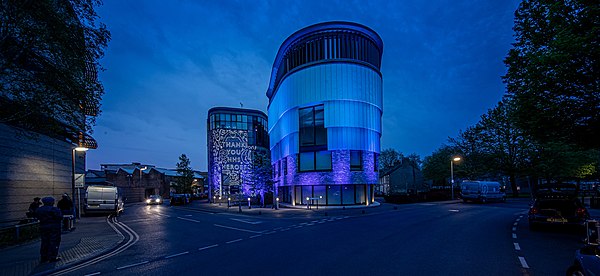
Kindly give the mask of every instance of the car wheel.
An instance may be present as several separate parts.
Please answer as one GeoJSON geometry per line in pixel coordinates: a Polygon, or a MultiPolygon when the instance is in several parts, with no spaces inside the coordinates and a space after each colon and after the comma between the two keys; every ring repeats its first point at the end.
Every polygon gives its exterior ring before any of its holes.
{"type": "Polygon", "coordinates": [[[529,229],[532,231],[537,231],[538,229],[538,225],[530,221],[529,224],[529,229]]]}
{"type": "Polygon", "coordinates": [[[574,266],[569,267],[567,271],[567,275],[578,276],[583,276],[584,274],[581,268],[577,265],[572,265],[574,266]]]}

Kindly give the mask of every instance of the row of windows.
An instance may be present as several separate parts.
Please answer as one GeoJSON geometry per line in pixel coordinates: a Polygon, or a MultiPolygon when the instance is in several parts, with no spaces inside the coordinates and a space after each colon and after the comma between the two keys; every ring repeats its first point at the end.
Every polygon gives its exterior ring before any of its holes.
{"type": "MultiPolygon", "coordinates": [[[[298,156],[298,172],[323,171],[332,171],[332,160],[330,151],[318,151],[316,152],[301,152],[298,156]]],[[[363,151],[350,151],[350,167],[351,171],[363,171],[363,151]]],[[[273,177],[279,177],[288,173],[287,162],[287,156],[273,165],[273,177]]],[[[374,171],[378,171],[377,164],[378,166],[377,154],[374,154],[374,171]]]]}
{"type": "Polygon", "coordinates": [[[370,189],[370,193],[367,193],[367,185],[360,184],[358,185],[309,185],[292,187],[288,186],[279,187],[278,192],[281,198],[282,202],[288,203],[292,203],[292,198],[297,205],[313,204],[328,205],[347,205],[366,204],[368,198],[373,199],[373,189],[370,189]]]}
{"type": "Polygon", "coordinates": [[[222,113],[218,114],[211,114],[209,120],[212,129],[217,128],[245,129],[251,129],[255,126],[262,126],[266,129],[267,124],[267,120],[261,117],[257,116],[236,114],[231,114],[222,113]]]}
{"type": "Polygon", "coordinates": [[[326,36],[319,34],[297,44],[287,51],[278,69],[276,83],[288,72],[302,65],[322,60],[351,59],[362,61],[370,64],[380,69],[380,53],[378,47],[369,39],[359,34],[348,32],[339,32],[337,33],[328,33],[326,36]]]}

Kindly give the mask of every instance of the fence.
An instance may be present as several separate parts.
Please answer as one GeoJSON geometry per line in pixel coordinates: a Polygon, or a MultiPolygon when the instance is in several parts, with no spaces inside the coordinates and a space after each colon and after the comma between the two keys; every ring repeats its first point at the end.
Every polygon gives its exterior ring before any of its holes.
{"type": "Polygon", "coordinates": [[[18,224],[11,226],[0,228],[0,247],[3,247],[20,243],[26,241],[36,239],[39,237],[39,225],[38,221],[28,220],[23,220],[18,224]]]}

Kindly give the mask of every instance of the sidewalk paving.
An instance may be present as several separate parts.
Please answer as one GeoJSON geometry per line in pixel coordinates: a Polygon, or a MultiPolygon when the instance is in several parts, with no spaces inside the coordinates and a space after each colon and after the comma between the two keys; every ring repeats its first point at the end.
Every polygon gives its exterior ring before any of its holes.
{"type": "Polygon", "coordinates": [[[2,275],[20,275],[43,274],[49,274],[53,272],[76,264],[103,254],[111,250],[123,240],[123,237],[115,232],[107,222],[106,217],[84,217],[75,223],[75,229],[69,232],[63,232],[60,245],[59,252],[60,261],[53,263],[46,263],[40,264],[40,240],[33,241],[18,245],[0,249],[0,269],[2,275]]]}

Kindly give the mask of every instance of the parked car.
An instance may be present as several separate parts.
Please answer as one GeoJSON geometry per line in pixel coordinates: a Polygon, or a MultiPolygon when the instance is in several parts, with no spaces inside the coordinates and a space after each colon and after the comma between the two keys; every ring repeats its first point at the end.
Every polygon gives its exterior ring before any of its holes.
{"type": "Polygon", "coordinates": [[[183,205],[187,204],[187,199],[185,195],[183,194],[173,194],[170,199],[170,204],[171,206],[176,205],[183,205]]]}
{"type": "Polygon", "coordinates": [[[588,211],[582,203],[577,198],[572,195],[561,192],[551,191],[543,193],[539,193],[530,208],[528,216],[529,224],[530,229],[535,230],[538,226],[545,225],[571,225],[583,228],[586,220],[590,218],[588,211]]]}
{"type": "Polygon", "coordinates": [[[112,186],[106,186],[92,185],[87,187],[84,200],[84,209],[86,214],[93,213],[114,213],[118,214],[124,210],[124,203],[122,198],[122,194],[120,188],[112,186]]]}
{"type": "Polygon", "coordinates": [[[502,191],[501,186],[499,182],[487,181],[463,181],[461,184],[461,196],[464,202],[471,201],[476,201],[480,202],[485,203],[489,201],[500,201],[504,202],[506,199],[506,194],[502,191]]]}
{"type": "Polygon", "coordinates": [[[600,248],[598,248],[598,245],[586,245],[586,246],[576,251],[575,255],[575,259],[573,265],[569,267],[567,271],[567,275],[598,275],[600,272],[600,258],[597,256],[600,256],[600,248]]]}
{"type": "Polygon", "coordinates": [[[157,195],[150,195],[146,200],[146,204],[149,205],[155,204],[160,205],[162,204],[163,200],[161,196],[157,195]]]}

